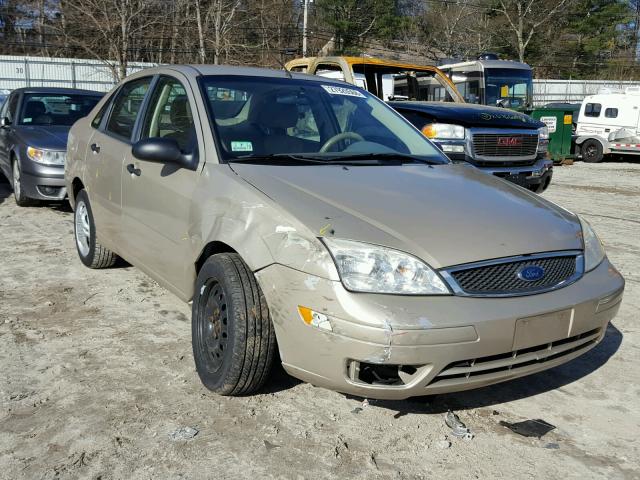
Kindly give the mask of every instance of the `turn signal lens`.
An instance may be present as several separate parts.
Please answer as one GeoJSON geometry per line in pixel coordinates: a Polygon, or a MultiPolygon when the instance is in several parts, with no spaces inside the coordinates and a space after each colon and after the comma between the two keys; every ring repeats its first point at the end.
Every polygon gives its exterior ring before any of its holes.
{"type": "Polygon", "coordinates": [[[308,325],[316,327],[323,330],[332,331],[332,327],[331,323],[329,319],[326,315],[316,312],[306,307],[298,306],[298,309],[302,319],[308,325]]]}
{"type": "Polygon", "coordinates": [[[436,137],[437,132],[435,127],[434,124],[427,124],[421,129],[422,133],[428,138],[432,139],[436,137]]]}

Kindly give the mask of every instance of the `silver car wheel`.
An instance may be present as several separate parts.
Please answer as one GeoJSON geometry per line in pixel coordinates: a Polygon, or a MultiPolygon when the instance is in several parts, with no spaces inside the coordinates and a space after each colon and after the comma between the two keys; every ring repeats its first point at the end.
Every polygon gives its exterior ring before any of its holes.
{"type": "Polygon", "coordinates": [[[75,214],[75,232],[76,242],[80,253],[84,258],[89,254],[90,248],[91,231],[90,227],[88,211],[86,204],[82,201],[79,201],[76,207],[75,214]]]}
{"type": "Polygon", "coordinates": [[[14,162],[13,169],[13,187],[15,196],[19,199],[21,196],[21,184],[20,171],[17,162],[14,162]]]}

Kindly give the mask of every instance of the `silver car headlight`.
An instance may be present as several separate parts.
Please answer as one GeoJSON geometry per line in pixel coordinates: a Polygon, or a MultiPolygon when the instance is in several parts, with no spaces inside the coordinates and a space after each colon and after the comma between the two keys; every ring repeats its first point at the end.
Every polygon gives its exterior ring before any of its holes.
{"type": "Polygon", "coordinates": [[[465,139],[465,128],[462,126],[453,124],[437,123],[432,123],[424,126],[421,131],[426,136],[430,139],[441,139],[446,140],[461,139],[465,139]]]}
{"type": "Polygon", "coordinates": [[[538,139],[539,137],[537,153],[546,153],[548,150],[549,138],[550,136],[548,127],[546,125],[538,129],[538,139]]]}
{"type": "Polygon", "coordinates": [[[538,131],[539,138],[542,140],[549,140],[550,136],[548,126],[545,125],[545,126],[539,128],[538,131]]]}
{"type": "Polygon", "coordinates": [[[66,160],[66,151],[57,151],[38,149],[34,147],[29,146],[27,149],[27,156],[32,160],[38,163],[46,165],[64,165],[66,160]]]}
{"type": "Polygon", "coordinates": [[[605,259],[605,250],[599,238],[593,229],[587,221],[581,218],[580,219],[581,224],[584,249],[585,273],[594,269],[605,259]]]}
{"type": "Polygon", "coordinates": [[[324,242],[332,255],[344,286],[349,290],[359,292],[412,295],[435,295],[450,294],[449,290],[437,273],[419,259],[409,254],[388,248],[354,241],[324,237],[324,242]]]}

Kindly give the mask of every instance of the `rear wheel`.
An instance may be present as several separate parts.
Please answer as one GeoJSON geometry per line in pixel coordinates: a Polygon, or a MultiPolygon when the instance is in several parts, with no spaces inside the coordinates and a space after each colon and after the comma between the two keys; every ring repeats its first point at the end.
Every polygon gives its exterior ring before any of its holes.
{"type": "Polygon", "coordinates": [[[275,351],[275,336],[266,301],[253,273],[239,255],[232,253],[222,253],[210,257],[202,267],[197,278],[192,310],[192,345],[196,369],[203,384],[212,391],[222,395],[241,395],[253,393],[264,384],[270,371],[275,351]]]}
{"type": "Polygon", "coordinates": [[[592,163],[597,163],[603,160],[603,147],[601,143],[597,140],[589,139],[584,142],[581,149],[582,157],[585,162],[592,163]]]}
{"type": "Polygon", "coordinates": [[[22,176],[18,160],[14,158],[12,165],[12,183],[14,194],[15,201],[18,206],[25,207],[33,205],[37,202],[34,200],[25,196],[24,191],[22,184],[22,176]]]}
{"type": "Polygon", "coordinates": [[[105,268],[113,266],[117,260],[117,255],[98,243],[96,237],[96,229],[88,197],[85,190],[81,190],[76,197],[74,216],[74,232],[78,254],[83,264],[88,267],[94,269],[105,268]]]}

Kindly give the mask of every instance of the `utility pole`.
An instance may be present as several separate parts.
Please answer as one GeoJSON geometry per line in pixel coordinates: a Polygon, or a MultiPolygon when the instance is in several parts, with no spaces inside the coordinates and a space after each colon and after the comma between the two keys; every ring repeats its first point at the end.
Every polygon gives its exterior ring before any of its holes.
{"type": "Polygon", "coordinates": [[[303,57],[307,57],[307,40],[308,32],[307,28],[308,22],[308,6],[309,0],[303,0],[304,5],[303,14],[303,34],[302,49],[302,53],[303,57]]]}

